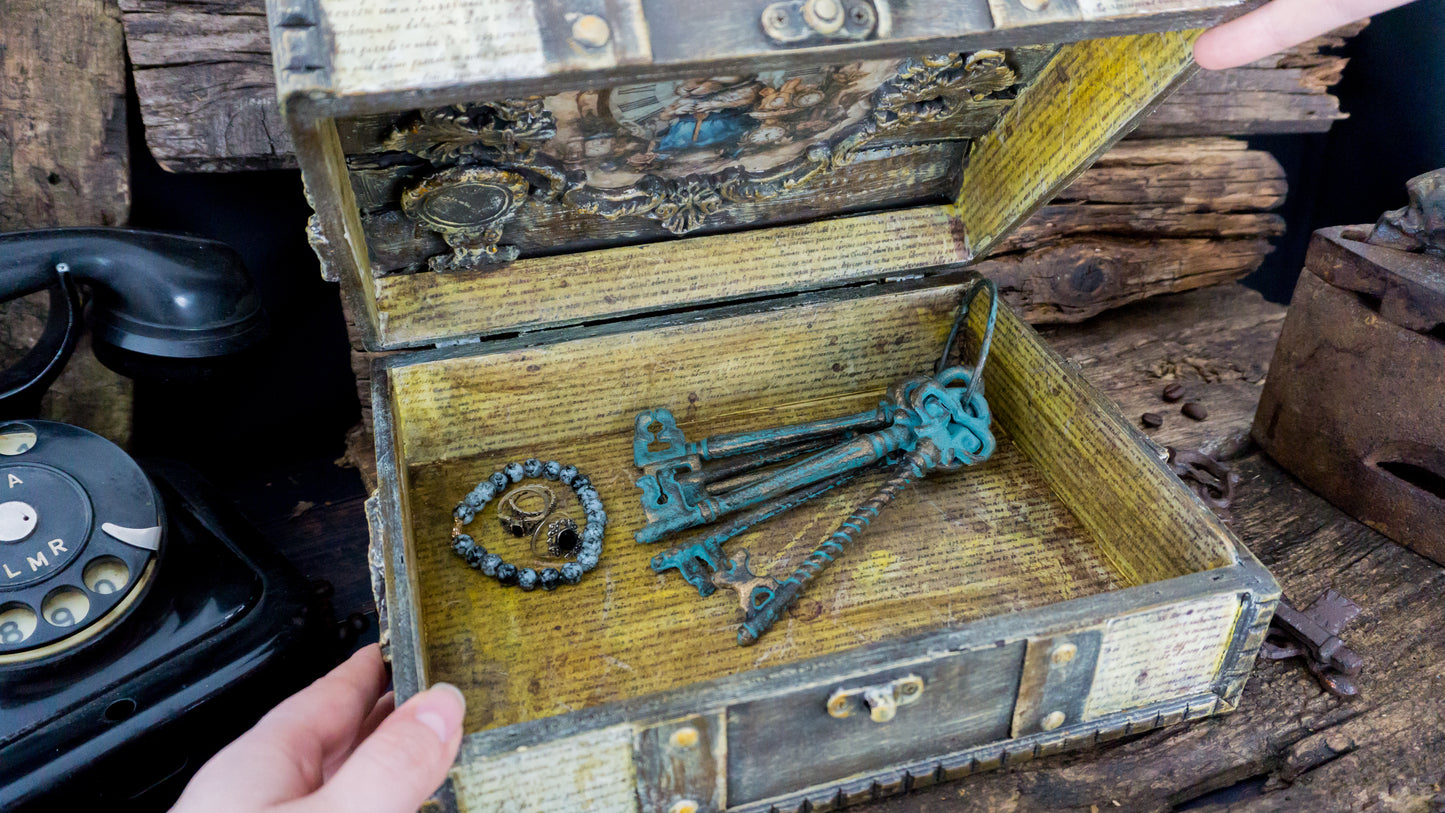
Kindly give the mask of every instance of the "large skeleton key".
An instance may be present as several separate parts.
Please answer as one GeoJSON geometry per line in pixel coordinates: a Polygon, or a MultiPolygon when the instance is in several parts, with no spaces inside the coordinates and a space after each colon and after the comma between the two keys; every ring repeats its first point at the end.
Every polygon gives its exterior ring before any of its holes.
{"type": "Polygon", "coordinates": [[[669,409],[660,408],[640,412],[635,419],[634,459],[636,465],[649,474],[661,468],[694,467],[688,459],[700,462],[744,455],[817,440],[849,432],[873,430],[886,425],[889,418],[881,409],[835,418],[752,432],[715,435],[696,442],[687,442],[669,409]]]}
{"type": "Polygon", "coordinates": [[[790,493],[783,499],[739,513],[708,532],[702,539],[674,547],[652,558],[651,567],[658,574],[675,567],[704,597],[714,592],[716,585],[712,573],[730,565],[720,546],[755,525],[801,505],[858,477],[863,470],[855,470],[833,478],[822,481],[790,493]]]}

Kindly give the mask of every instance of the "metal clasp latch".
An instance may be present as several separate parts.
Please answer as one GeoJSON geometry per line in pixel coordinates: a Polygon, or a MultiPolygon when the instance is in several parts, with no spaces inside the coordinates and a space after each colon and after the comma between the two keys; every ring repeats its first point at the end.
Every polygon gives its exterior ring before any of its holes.
{"type": "Polygon", "coordinates": [[[776,43],[789,45],[809,42],[867,39],[878,27],[878,13],[873,0],[780,0],[767,6],[763,11],[761,22],[765,34],[776,43]]]}
{"type": "Polygon", "coordinates": [[[866,706],[874,722],[885,723],[893,719],[899,706],[906,705],[916,701],[921,697],[924,687],[923,678],[910,674],[887,683],[859,688],[839,688],[832,693],[827,702],[827,710],[830,716],[840,719],[850,717],[859,706],[866,706]]]}
{"type": "Polygon", "coordinates": [[[1352,697],[1358,694],[1358,688],[1351,679],[1359,674],[1363,665],[1362,658],[1339,639],[1338,633],[1359,614],[1360,608],[1347,598],[1330,588],[1302,613],[1282,598],[1277,606],[1268,637],[1260,651],[1260,657],[1271,661],[1301,656],[1324,690],[1339,697],[1352,697]]]}

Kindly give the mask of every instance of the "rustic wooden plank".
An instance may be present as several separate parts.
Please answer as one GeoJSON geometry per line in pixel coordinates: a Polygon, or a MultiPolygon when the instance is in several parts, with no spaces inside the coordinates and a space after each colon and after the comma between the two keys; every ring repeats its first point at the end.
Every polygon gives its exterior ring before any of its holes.
{"type": "Polygon", "coordinates": [[[1249,149],[1243,140],[1224,138],[1192,138],[1157,141],[1123,142],[1107,152],[1051,201],[1055,204],[1073,202],[1099,204],[1118,203],[1172,205],[1199,212],[1231,212],[1269,210],[1282,203],[1287,187],[1284,171],[1276,159],[1266,151],[1249,149]]]}
{"type": "MultiPolygon", "coordinates": [[[[4,31],[0,58],[0,231],[67,226],[119,226],[129,218],[130,197],[123,43],[120,13],[113,0],[78,0],[59,4],[36,0],[0,2],[0,31],[4,31]]],[[[40,417],[81,425],[124,446],[131,436],[133,384],[96,361],[86,335],[81,340],[67,368],[47,392],[40,405],[40,417]]],[[[0,366],[19,358],[39,337],[48,314],[48,297],[42,293],[0,305],[0,366]]]]}
{"type": "Polygon", "coordinates": [[[1122,305],[1161,294],[1178,292],[1239,279],[1256,269],[1272,248],[1264,238],[1244,239],[1083,237],[1066,239],[1034,249],[986,259],[973,266],[999,284],[1002,297],[1019,310],[1023,319],[1034,324],[1077,322],[1122,305]]]}
{"type": "Polygon", "coordinates": [[[1337,84],[1348,60],[1336,51],[1368,25],[1367,20],[1349,25],[1256,62],[1230,70],[1200,72],[1157,108],[1130,136],[1137,138],[1156,138],[1182,136],[1271,134],[1327,131],[1333,122],[1347,117],[1328,88],[1337,84]]]}
{"type": "Polygon", "coordinates": [[[148,146],[161,166],[172,171],[223,171],[295,166],[292,141],[277,104],[264,0],[121,0],[127,43],[148,146]]]}
{"type": "Polygon", "coordinates": [[[5,32],[0,79],[0,231],[54,226],[122,225],[128,217],[130,201],[124,98],[125,84],[120,15],[113,1],[83,0],[59,5],[38,0],[9,0],[0,7],[0,25],[5,32]]]}

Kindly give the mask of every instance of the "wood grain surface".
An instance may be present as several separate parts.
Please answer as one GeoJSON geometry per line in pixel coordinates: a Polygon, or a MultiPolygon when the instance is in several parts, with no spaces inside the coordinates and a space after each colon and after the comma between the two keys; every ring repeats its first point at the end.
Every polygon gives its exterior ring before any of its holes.
{"type": "MultiPolygon", "coordinates": [[[[77,0],[58,4],[39,0],[8,0],[0,5],[0,65],[0,232],[66,226],[123,226],[131,210],[125,102],[125,69],[120,12],[113,0],[77,0]]],[[[130,438],[133,403],[133,383],[101,365],[93,356],[88,335],[82,337],[67,369],[47,392],[41,404],[41,417],[80,425],[124,446],[130,438]]],[[[39,339],[48,315],[48,297],[41,293],[0,305],[0,368],[17,361],[39,339]]]]}

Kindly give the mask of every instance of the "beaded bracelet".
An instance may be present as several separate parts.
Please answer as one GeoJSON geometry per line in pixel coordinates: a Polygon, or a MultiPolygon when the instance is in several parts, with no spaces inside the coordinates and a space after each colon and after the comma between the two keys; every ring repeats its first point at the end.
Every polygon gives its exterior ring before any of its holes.
{"type": "Polygon", "coordinates": [[[534,458],[521,463],[511,462],[477,485],[454,509],[453,550],[472,567],[508,586],[515,585],[528,592],[540,586],[549,591],[563,584],[577,584],[585,573],[596,567],[602,551],[602,540],[607,517],[598,494],[586,476],[580,474],[576,467],[552,461],[544,462],[534,458]],[[586,515],[586,521],[576,559],[557,568],[547,567],[539,573],[531,568],[519,568],[505,562],[498,554],[490,553],[462,530],[484,506],[511,484],[537,477],[562,482],[573,489],[586,515]]]}

